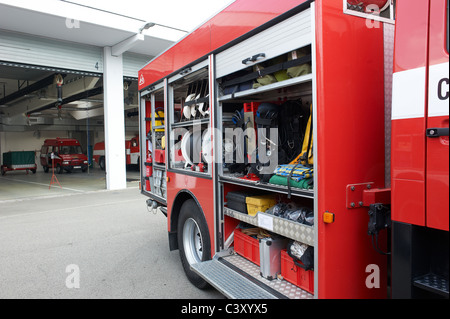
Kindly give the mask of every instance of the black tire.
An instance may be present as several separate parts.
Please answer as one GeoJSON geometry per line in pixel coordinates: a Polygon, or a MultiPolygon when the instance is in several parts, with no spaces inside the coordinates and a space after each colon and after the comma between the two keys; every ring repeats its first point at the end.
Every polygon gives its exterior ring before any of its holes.
{"type": "Polygon", "coordinates": [[[187,277],[193,285],[200,289],[205,289],[211,287],[206,281],[191,270],[189,265],[193,264],[211,259],[211,247],[209,233],[205,218],[201,210],[193,199],[189,199],[182,204],[178,221],[178,246],[183,267],[187,277]]]}
{"type": "Polygon", "coordinates": [[[58,174],[62,174],[64,170],[62,166],[58,164],[56,168],[56,170],[58,174]]]}
{"type": "Polygon", "coordinates": [[[49,167],[47,166],[43,166],[43,169],[45,173],[48,173],[49,171],[49,167]]]}
{"type": "Polygon", "coordinates": [[[99,165],[102,170],[105,170],[106,166],[105,157],[100,157],[99,161],[99,165]]]}

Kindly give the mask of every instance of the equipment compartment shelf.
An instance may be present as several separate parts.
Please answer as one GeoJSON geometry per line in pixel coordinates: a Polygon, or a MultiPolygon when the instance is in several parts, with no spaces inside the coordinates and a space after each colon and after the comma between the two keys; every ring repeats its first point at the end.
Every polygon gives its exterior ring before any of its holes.
{"type": "Polygon", "coordinates": [[[183,121],[171,124],[171,128],[184,127],[188,127],[196,125],[209,124],[209,118],[204,118],[202,119],[198,119],[186,121],[183,121]]]}
{"type": "MultiPolygon", "coordinates": [[[[258,189],[271,191],[288,195],[289,191],[287,186],[278,185],[269,183],[263,183],[259,181],[254,181],[241,179],[241,178],[225,176],[219,177],[219,181],[242,186],[247,186],[258,189]]],[[[302,189],[291,187],[291,195],[301,197],[313,199],[314,197],[314,190],[302,189]]]]}
{"type": "Polygon", "coordinates": [[[262,86],[258,88],[245,90],[231,94],[224,95],[218,98],[220,102],[240,100],[240,99],[249,98],[253,101],[262,100],[260,101],[268,100],[272,100],[278,97],[277,95],[284,98],[290,98],[294,97],[296,98],[300,95],[312,95],[312,74],[307,74],[298,77],[262,86]],[[305,87],[299,87],[299,85],[303,85],[305,87]]]}
{"type": "Polygon", "coordinates": [[[252,216],[238,212],[227,207],[223,207],[224,215],[231,217],[255,226],[268,230],[272,232],[286,237],[314,247],[314,232],[315,234],[314,226],[309,226],[299,223],[291,221],[287,219],[260,212],[256,216],[252,216]],[[268,224],[264,223],[268,221],[268,224]]]}
{"type": "Polygon", "coordinates": [[[166,168],[164,164],[158,164],[154,163],[152,164],[153,168],[161,170],[165,170],[166,168]]]}

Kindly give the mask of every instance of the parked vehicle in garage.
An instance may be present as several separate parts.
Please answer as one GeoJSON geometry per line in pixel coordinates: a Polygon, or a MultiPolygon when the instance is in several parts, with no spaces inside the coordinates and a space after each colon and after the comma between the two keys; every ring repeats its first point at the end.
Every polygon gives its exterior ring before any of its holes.
{"type": "Polygon", "coordinates": [[[3,153],[3,165],[1,165],[1,175],[5,175],[7,171],[24,170],[25,169],[28,175],[28,171],[30,171],[35,175],[37,166],[35,162],[35,151],[17,151],[11,152],[3,153]]]}
{"type": "Polygon", "coordinates": [[[79,141],[75,139],[63,138],[58,138],[54,139],[46,139],[41,149],[40,161],[46,173],[53,165],[57,172],[61,174],[64,170],[70,173],[75,169],[80,169],[84,172],[86,172],[88,167],[88,158],[83,152],[79,141]],[[54,161],[52,164],[52,152],[54,161]]]}
{"type": "MultiPolygon", "coordinates": [[[[126,165],[139,165],[139,136],[136,136],[128,140],[125,141],[126,155],[126,165]]],[[[94,149],[93,157],[95,161],[100,167],[104,171],[106,167],[105,150],[105,142],[103,141],[95,144],[94,149]]]]}

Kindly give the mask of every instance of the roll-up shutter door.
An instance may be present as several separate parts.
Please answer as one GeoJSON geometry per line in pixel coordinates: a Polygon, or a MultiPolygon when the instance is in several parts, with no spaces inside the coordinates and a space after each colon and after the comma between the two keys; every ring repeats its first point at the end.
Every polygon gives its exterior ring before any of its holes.
{"type": "Polygon", "coordinates": [[[312,40],[311,27],[311,10],[308,9],[271,27],[248,39],[243,41],[236,45],[218,54],[216,58],[216,76],[219,78],[226,75],[243,69],[252,64],[244,64],[242,60],[263,53],[265,57],[262,61],[270,59],[282,54],[310,44],[312,40]]]}
{"type": "Polygon", "coordinates": [[[34,36],[17,33],[0,31],[0,61],[9,62],[62,69],[98,73],[103,73],[103,49],[99,47],[83,45],[75,43],[60,41],[34,36]]]}

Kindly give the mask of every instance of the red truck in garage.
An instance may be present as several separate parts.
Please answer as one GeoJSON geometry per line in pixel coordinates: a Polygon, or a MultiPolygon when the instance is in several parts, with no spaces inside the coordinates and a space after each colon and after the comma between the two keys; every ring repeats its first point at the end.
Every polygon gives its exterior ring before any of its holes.
{"type": "MultiPolygon", "coordinates": [[[[125,141],[126,157],[126,165],[138,165],[140,156],[139,149],[139,137],[137,136],[125,141]]],[[[105,170],[106,166],[105,151],[105,145],[104,140],[103,142],[99,142],[94,145],[93,156],[95,162],[99,165],[102,170],[105,170]]]]}
{"type": "Polygon", "coordinates": [[[63,173],[64,171],[71,172],[75,169],[80,169],[84,172],[86,172],[88,167],[88,157],[83,153],[81,145],[78,140],[69,138],[57,138],[55,139],[46,139],[43,146],[41,147],[40,162],[45,172],[48,172],[53,166],[57,173],[63,173]],[[53,159],[51,158],[53,153],[53,159]]]}

